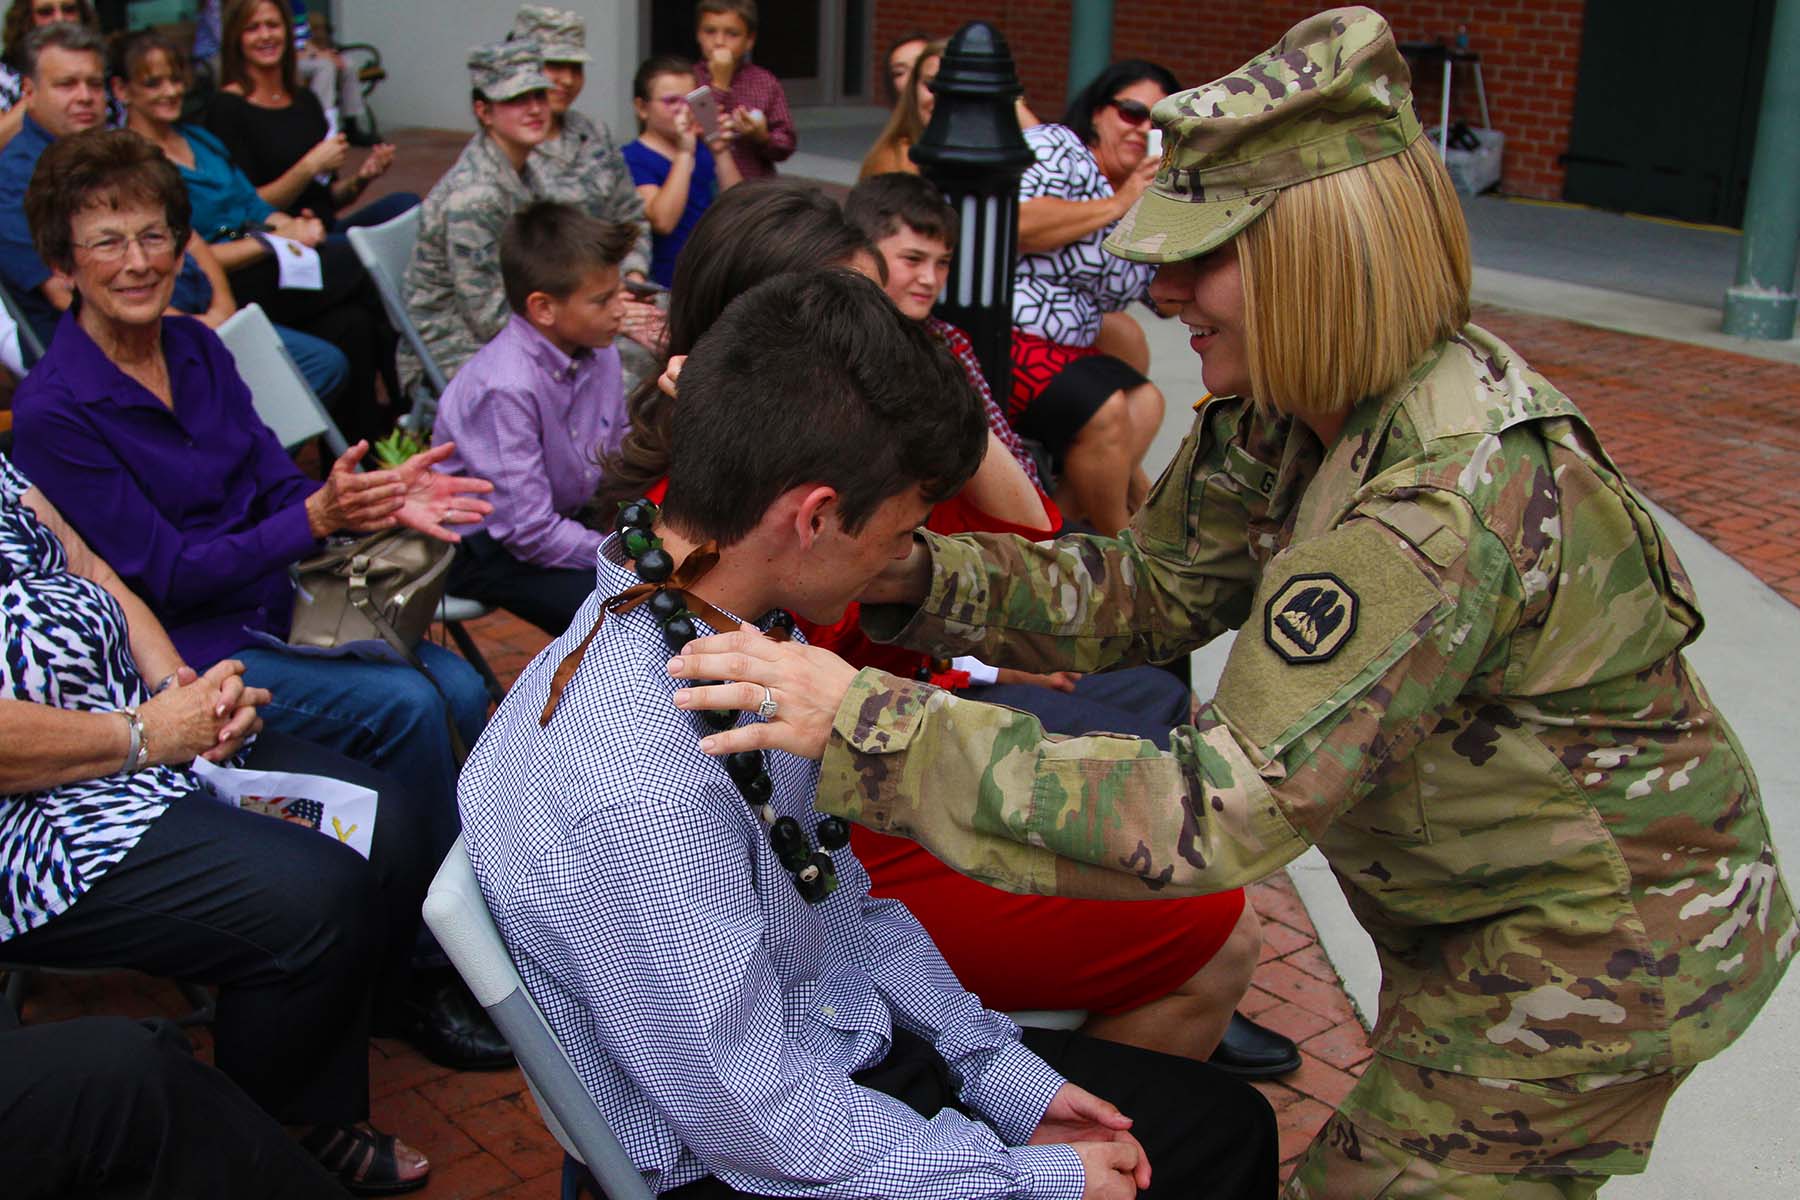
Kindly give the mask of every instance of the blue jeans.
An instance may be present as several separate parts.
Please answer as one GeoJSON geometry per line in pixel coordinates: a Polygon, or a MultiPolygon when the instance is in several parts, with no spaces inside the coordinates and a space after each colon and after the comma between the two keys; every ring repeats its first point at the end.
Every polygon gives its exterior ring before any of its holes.
{"type": "Polygon", "coordinates": [[[349,362],[344,353],[330,343],[318,337],[276,324],[276,332],[309,386],[321,401],[329,402],[344,385],[349,376],[349,362]]]}
{"type": "MultiPolygon", "coordinates": [[[[297,655],[259,646],[246,648],[233,655],[245,663],[245,682],[271,690],[274,699],[260,710],[268,727],[329,748],[406,781],[416,795],[423,827],[418,833],[432,864],[440,861],[461,829],[456,806],[456,766],[444,717],[444,700],[423,676],[407,664],[297,655]]],[[[465,746],[472,746],[486,722],[488,698],[480,675],[455,653],[429,643],[421,643],[417,651],[446,695],[465,746]]]]}
{"type": "Polygon", "coordinates": [[[1140,666],[1083,676],[1072,694],[1033,684],[998,684],[971,687],[962,693],[965,698],[1019,709],[1037,716],[1047,733],[1077,736],[1094,731],[1123,734],[1149,740],[1167,751],[1172,728],[1188,723],[1189,695],[1188,687],[1170,673],[1157,667],[1140,666]]]}

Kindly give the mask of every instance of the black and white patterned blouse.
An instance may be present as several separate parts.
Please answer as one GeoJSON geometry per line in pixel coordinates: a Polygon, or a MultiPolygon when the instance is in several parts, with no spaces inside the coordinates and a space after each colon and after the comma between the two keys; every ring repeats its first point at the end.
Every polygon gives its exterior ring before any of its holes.
{"type": "MultiPolygon", "coordinates": [[[[1156,267],[1115,258],[1101,248],[1110,225],[1054,251],[1020,256],[1016,265],[1013,320],[1018,330],[1065,345],[1090,346],[1097,339],[1102,313],[1122,310],[1133,301],[1146,297],[1156,267]]],[[[1020,202],[1039,197],[1084,201],[1109,198],[1115,194],[1087,145],[1068,126],[1044,124],[1023,131],[1037,161],[1025,171],[1020,187],[1020,202]]]]}
{"type": "MultiPolygon", "coordinates": [[[[62,544],[21,500],[30,485],[5,456],[0,455],[0,697],[79,711],[109,711],[144,702],[149,694],[132,658],[124,611],[105,589],[70,572],[62,544]]],[[[155,767],[130,775],[116,774],[29,793],[0,795],[0,943],[52,920],[125,855],[169,804],[199,788],[198,778],[184,770],[155,767]]]]}

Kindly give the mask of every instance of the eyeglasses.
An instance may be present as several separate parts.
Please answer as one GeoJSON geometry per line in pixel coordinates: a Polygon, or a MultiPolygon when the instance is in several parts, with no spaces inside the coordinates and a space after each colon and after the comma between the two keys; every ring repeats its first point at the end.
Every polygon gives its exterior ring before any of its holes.
{"type": "Polygon", "coordinates": [[[60,16],[70,18],[79,19],[81,15],[81,5],[75,1],[65,3],[56,3],[34,4],[31,11],[34,17],[40,19],[60,16]]]}
{"type": "Polygon", "coordinates": [[[93,262],[105,264],[121,261],[127,256],[131,244],[135,242],[147,258],[155,258],[168,254],[174,246],[174,233],[166,227],[153,227],[133,236],[112,234],[87,242],[73,242],[73,246],[87,250],[93,262]]]}
{"type": "Polygon", "coordinates": [[[1140,101],[1128,98],[1114,98],[1108,101],[1108,105],[1113,108],[1127,125],[1138,126],[1149,122],[1151,118],[1151,109],[1140,101]]]}

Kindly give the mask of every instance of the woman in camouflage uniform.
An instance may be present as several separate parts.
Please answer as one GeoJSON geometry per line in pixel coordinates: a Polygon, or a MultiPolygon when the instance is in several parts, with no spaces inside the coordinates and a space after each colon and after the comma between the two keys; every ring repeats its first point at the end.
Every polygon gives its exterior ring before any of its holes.
{"type": "Polygon", "coordinates": [[[885,596],[917,607],[864,608],[864,627],[925,649],[1042,671],[1168,660],[1241,626],[1216,695],[1166,753],[1118,736],[1045,739],[1033,718],[737,634],[692,645],[677,674],[750,682],[678,693],[688,705],[775,701],[779,718],[712,738],[715,751],[773,744],[824,757],[819,808],[916,838],[957,869],[1010,889],[1098,897],[1207,892],[1251,882],[1319,845],[1383,960],[1375,1058],[1288,1183],[1289,1197],[1588,1197],[1611,1175],[1643,1171],[1665,1101],[1689,1070],[1733,1041],[1772,992],[1800,936],[1749,765],[1680,652],[1702,629],[1692,589],[1671,549],[1574,404],[1489,333],[1468,323],[1468,239],[1454,195],[1412,112],[1408,76],[1384,21],[1366,8],[1315,15],[1234,74],[1157,105],[1167,150],[1154,186],[1107,242],[1114,254],[1162,264],[1155,292],[1191,327],[1212,398],[1144,509],[1119,539],[924,538],[885,596]]]}

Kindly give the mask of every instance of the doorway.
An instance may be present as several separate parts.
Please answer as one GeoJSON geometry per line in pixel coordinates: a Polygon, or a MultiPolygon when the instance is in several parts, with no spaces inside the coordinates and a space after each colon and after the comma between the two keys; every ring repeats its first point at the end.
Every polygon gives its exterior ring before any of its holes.
{"type": "MultiPolygon", "coordinates": [[[[868,69],[867,0],[758,0],[759,28],[751,60],[779,77],[791,107],[833,105],[848,97],[861,98],[867,90],[868,69]]],[[[640,28],[648,31],[646,54],[669,54],[690,58],[695,55],[693,0],[641,0],[643,19],[640,28]]]]}
{"type": "Polygon", "coordinates": [[[1587,4],[1574,113],[1565,165],[1564,199],[1604,208],[1734,227],[1742,223],[1775,0],[1709,6],[1703,20],[1646,21],[1642,4],[1601,0],[1587,4]]]}

